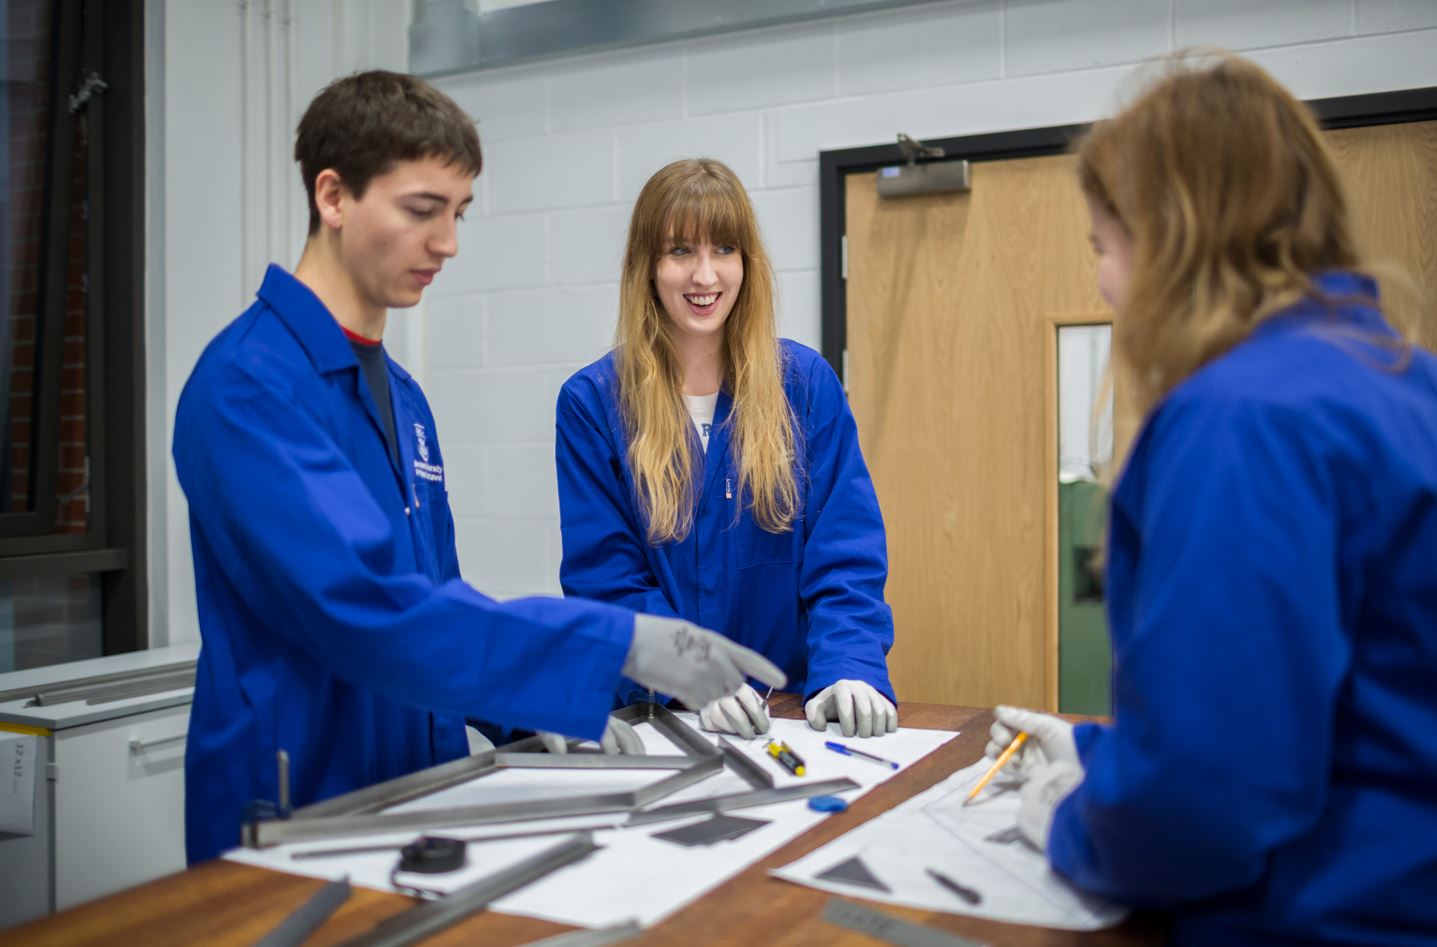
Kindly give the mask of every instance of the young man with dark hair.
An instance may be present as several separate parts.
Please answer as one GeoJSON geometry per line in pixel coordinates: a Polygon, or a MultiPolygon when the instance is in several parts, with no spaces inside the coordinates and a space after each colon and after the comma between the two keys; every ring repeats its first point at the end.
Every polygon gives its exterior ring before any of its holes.
{"type": "Polygon", "coordinates": [[[252,306],[209,344],[180,396],[173,449],[177,472],[189,502],[202,645],[186,758],[187,852],[192,863],[239,844],[243,810],[254,799],[278,799],[276,752],[285,749],[290,760],[291,801],[301,806],[459,757],[466,752],[465,717],[615,743],[624,737],[607,715],[622,674],[697,707],[740,688],[746,674],[782,687],[784,675],[760,656],[692,625],[589,602],[539,598],[497,603],[460,580],[442,456],[433,417],[419,386],[382,349],[387,309],[413,306],[457,248],[456,224],[467,207],[483,160],[472,120],[441,92],[411,76],[373,71],[338,80],[320,93],[301,119],[295,150],[310,200],[309,239],[293,275],[272,264],[252,306]]]}

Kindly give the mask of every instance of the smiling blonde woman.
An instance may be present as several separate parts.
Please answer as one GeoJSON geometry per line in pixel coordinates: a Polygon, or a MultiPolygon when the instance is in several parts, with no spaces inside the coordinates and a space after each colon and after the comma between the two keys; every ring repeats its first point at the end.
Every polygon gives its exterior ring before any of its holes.
{"type": "MultiPolygon", "coordinates": [[[[746,191],[731,170],[716,160],[698,159],[671,163],[648,180],[633,210],[623,267],[616,348],[569,379],[558,398],[556,454],[563,543],[561,582],[565,593],[701,623],[765,655],[786,672],[816,730],[837,719],[845,735],[873,736],[897,729],[897,714],[885,658],[894,638],[891,611],[882,599],[888,564],[882,518],[842,388],[832,369],[813,350],[776,336],[773,274],[746,191]]],[[[747,683],[738,693],[698,709],[705,728],[749,735],[769,729],[766,705],[747,683]]],[[[626,702],[642,692],[632,687],[618,697],[626,702]]]]}

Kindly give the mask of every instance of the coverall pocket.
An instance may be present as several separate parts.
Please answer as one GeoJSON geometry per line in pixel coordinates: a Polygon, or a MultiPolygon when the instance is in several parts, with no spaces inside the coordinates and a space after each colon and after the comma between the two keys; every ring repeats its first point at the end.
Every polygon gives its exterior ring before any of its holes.
{"type": "Polygon", "coordinates": [[[737,564],[740,569],[762,565],[794,563],[797,559],[796,535],[792,529],[781,533],[770,533],[751,523],[743,523],[737,538],[737,564]]]}

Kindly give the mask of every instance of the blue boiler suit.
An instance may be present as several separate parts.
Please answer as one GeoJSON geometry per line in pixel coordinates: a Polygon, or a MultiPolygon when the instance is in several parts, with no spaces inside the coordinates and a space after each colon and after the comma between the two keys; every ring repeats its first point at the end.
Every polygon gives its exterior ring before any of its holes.
{"type": "Polygon", "coordinates": [[[387,367],[400,461],[395,466],[371,392],[339,324],[308,288],[278,266],[271,266],[252,306],[218,335],[204,351],[179,400],[173,450],[178,477],[188,499],[202,644],[186,756],[187,855],[195,863],[239,844],[243,810],[252,799],[277,799],[275,751],[290,755],[292,803],[300,807],[466,754],[465,716],[593,738],[601,736],[632,635],[632,614],[608,606],[538,598],[498,604],[460,580],[442,458],[433,417],[418,384],[392,360],[387,367]]]}
{"type": "MultiPolygon", "coordinates": [[[[860,449],[854,420],[837,376],[815,351],[781,339],[783,386],[797,421],[801,517],[788,533],[770,534],[756,525],[749,502],[740,506],[737,465],[731,449],[730,392],[719,392],[691,531],[683,541],[650,545],[627,461],[627,442],[619,413],[616,370],[612,353],[576,373],[564,385],[558,398],[556,456],[563,549],[560,577],[566,595],[618,604],[637,611],[684,618],[763,654],[787,673],[790,689],[807,697],[842,678],[865,681],[894,701],[885,658],[893,640],[892,614],[883,597],[887,573],[885,534],[875,492],[860,449]]],[[[642,689],[628,681],[618,696],[621,705],[642,697],[642,689]]]]}
{"type": "Polygon", "coordinates": [[[1248,339],[1183,382],[1159,405],[1141,432],[1112,500],[1107,587],[1114,652],[1114,724],[1075,729],[1086,780],[1057,808],[1048,847],[1052,865],[1082,888],[1129,904],[1174,909],[1177,944],[1430,944],[1437,940],[1437,357],[1418,349],[1404,368],[1391,347],[1372,343],[1391,331],[1375,308],[1376,286],[1363,276],[1331,272],[1317,279],[1335,307],[1307,300],[1263,323],[1248,339]]]}

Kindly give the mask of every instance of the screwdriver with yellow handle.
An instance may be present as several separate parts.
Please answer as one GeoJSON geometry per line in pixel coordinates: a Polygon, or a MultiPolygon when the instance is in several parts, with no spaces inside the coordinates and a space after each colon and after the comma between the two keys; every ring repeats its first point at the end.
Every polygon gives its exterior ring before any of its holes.
{"type": "Polygon", "coordinates": [[[1028,732],[1020,731],[998,757],[982,778],[972,789],[963,803],[965,807],[972,802],[994,777],[1023,746],[1028,738],[1028,732]]]}
{"type": "Polygon", "coordinates": [[[786,743],[770,739],[765,746],[766,751],[785,769],[794,775],[802,777],[806,772],[806,766],[804,762],[786,743]]]}

